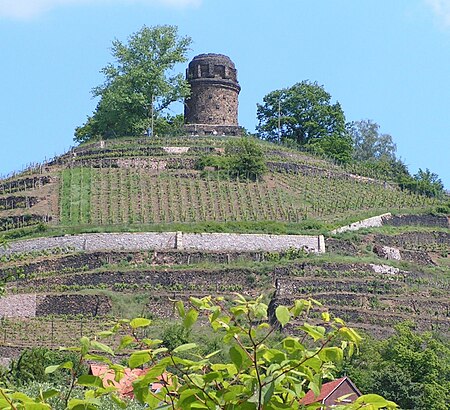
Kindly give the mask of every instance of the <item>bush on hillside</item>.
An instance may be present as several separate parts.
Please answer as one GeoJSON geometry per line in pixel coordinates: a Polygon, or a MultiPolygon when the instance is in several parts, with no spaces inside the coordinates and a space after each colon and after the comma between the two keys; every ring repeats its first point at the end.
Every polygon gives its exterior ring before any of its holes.
{"type": "Polygon", "coordinates": [[[207,155],[201,158],[197,163],[196,168],[202,170],[207,167],[211,167],[219,171],[232,178],[246,179],[254,181],[262,177],[267,169],[264,159],[264,154],[261,148],[255,140],[250,137],[242,137],[240,138],[231,140],[225,145],[225,156],[215,155],[207,155]]]}

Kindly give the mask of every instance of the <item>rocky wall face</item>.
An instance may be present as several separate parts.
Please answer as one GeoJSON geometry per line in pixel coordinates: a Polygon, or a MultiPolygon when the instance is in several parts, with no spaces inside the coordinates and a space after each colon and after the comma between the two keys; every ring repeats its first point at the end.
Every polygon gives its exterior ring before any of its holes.
{"type": "Polygon", "coordinates": [[[0,298],[0,318],[5,317],[5,318],[24,317],[36,317],[36,297],[35,293],[30,295],[14,295],[4,296],[0,298]]]}
{"type": "Polygon", "coordinates": [[[99,316],[103,316],[109,313],[111,309],[111,303],[108,297],[101,295],[46,295],[44,296],[38,296],[36,304],[36,316],[61,315],[68,315],[99,316]]]}
{"type": "Polygon", "coordinates": [[[450,233],[444,232],[407,232],[397,235],[376,235],[373,242],[388,246],[395,246],[410,250],[414,250],[434,244],[446,245],[450,246],[450,233]]]}
{"type": "Polygon", "coordinates": [[[186,124],[206,124],[230,126],[238,126],[238,96],[235,90],[228,88],[211,84],[200,84],[191,86],[191,97],[186,100],[185,117],[186,124]]]}
{"type": "Polygon", "coordinates": [[[0,254],[19,252],[25,252],[38,251],[53,248],[66,248],[78,251],[134,250],[175,249],[175,233],[111,233],[109,234],[86,234],[69,236],[32,239],[23,241],[18,241],[11,244],[7,250],[0,250],[0,254]]]}
{"type": "Polygon", "coordinates": [[[392,217],[383,218],[383,225],[402,226],[426,226],[433,227],[450,228],[450,224],[448,216],[422,215],[397,215],[392,217]]]}
{"type": "Polygon", "coordinates": [[[46,295],[25,294],[21,295],[11,295],[0,298],[0,317],[11,318],[27,318],[39,316],[58,315],[70,315],[99,316],[107,315],[111,309],[111,303],[108,297],[101,295],[46,295]]]}
{"type": "Polygon", "coordinates": [[[15,291],[22,290],[27,291],[31,289],[42,292],[53,292],[69,288],[85,289],[89,288],[98,289],[103,289],[107,288],[119,291],[129,290],[166,292],[197,291],[208,293],[232,291],[243,291],[251,288],[258,283],[267,281],[267,277],[259,277],[257,272],[244,269],[228,269],[209,271],[199,269],[185,270],[145,270],[122,272],[109,271],[94,273],[83,273],[28,280],[14,283],[15,291]]]}
{"type": "Polygon", "coordinates": [[[187,249],[209,251],[257,251],[261,250],[269,252],[273,252],[285,250],[291,248],[299,249],[303,248],[308,251],[317,252],[322,252],[319,246],[319,238],[315,236],[289,235],[269,235],[247,234],[206,233],[204,234],[183,234],[183,248],[187,249]]]}
{"type": "Polygon", "coordinates": [[[265,253],[261,252],[231,252],[227,253],[217,252],[212,253],[196,252],[160,251],[154,251],[146,252],[139,251],[135,252],[82,252],[34,262],[26,262],[9,266],[0,266],[0,280],[10,281],[27,279],[29,276],[38,277],[42,274],[48,275],[55,272],[62,274],[96,269],[106,265],[117,265],[122,263],[132,265],[139,265],[143,266],[150,265],[188,265],[209,262],[217,264],[228,264],[234,261],[240,260],[260,262],[264,260],[265,253]]]}

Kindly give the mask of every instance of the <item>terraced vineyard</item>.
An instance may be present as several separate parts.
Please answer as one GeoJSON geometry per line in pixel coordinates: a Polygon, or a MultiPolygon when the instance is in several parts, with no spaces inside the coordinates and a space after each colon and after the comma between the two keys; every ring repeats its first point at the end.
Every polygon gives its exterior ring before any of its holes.
{"type": "MultiPolygon", "coordinates": [[[[405,226],[380,228],[361,234],[326,235],[326,255],[307,255],[299,250],[282,255],[276,252],[187,251],[180,242],[170,249],[129,249],[121,242],[114,247],[88,251],[82,238],[77,251],[64,245],[64,237],[56,239],[62,244],[57,248],[7,254],[0,250],[0,280],[6,280],[6,296],[0,300],[0,316],[6,316],[0,323],[0,347],[71,344],[65,335],[69,326],[74,335],[88,334],[114,318],[142,315],[163,321],[173,318],[173,300],[211,294],[230,295],[236,291],[253,297],[263,293],[272,306],[294,298],[314,296],[355,327],[383,336],[390,333],[394,324],[406,319],[414,319],[419,328],[450,333],[449,276],[450,234],[446,217],[429,216],[416,224],[413,217],[405,226]]],[[[82,145],[55,159],[0,181],[0,229],[12,241],[34,237],[93,231],[108,232],[158,229],[171,232],[204,223],[202,230],[218,230],[226,224],[241,232],[253,232],[255,226],[264,224],[266,234],[279,233],[274,226],[289,228],[289,233],[319,233],[366,217],[386,213],[423,213],[442,205],[441,201],[408,193],[389,183],[350,174],[340,166],[322,159],[262,142],[268,167],[265,178],[254,182],[229,178],[214,171],[197,171],[196,164],[203,155],[222,155],[227,138],[197,138],[181,137],[172,139],[114,140],[82,145]]]]}
{"type": "MultiPolygon", "coordinates": [[[[69,249],[36,252],[5,257],[0,273],[2,278],[10,278],[6,288],[8,296],[2,300],[6,307],[9,301],[25,306],[30,298],[34,298],[29,312],[17,322],[8,319],[2,322],[4,345],[25,344],[30,337],[28,332],[21,337],[21,331],[34,324],[33,341],[38,341],[50,334],[53,345],[66,342],[62,328],[68,325],[78,327],[75,333],[88,332],[88,327],[98,322],[99,317],[129,317],[141,314],[161,321],[174,317],[173,300],[186,300],[191,296],[220,295],[227,296],[237,292],[254,297],[263,293],[275,304],[288,302],[295,298],[314,297],[354,326],[381,336],[389,334],[394,324],[407,319],[414,320],[421,330],[431,329],[450,334],[450,305],[447,297],[450,286],[450,277],[443,273],[449,268],[435,258],[436,247],[430,253],[434,258],[433,267],[416,265],[401,268],[395,263],[378,259],[375,254],[367,251],[367,241],[375,240],[379,243],[403,241],[403,248],[413,249],[416,244],[405,241],[405,234],[390,236],[361,236],[361,245],[350,253],[354,256],[342,257],[332,253],[325,256],[280,255],[273,253],[236,253],[172,251],[156,252],[117,251],[113,252],[74,252],[69,249]],[[67,325],[57,317],[71,317],[69,312],[76,314],[67,325]],[[49,315],[55,319],[44,320],[49,315]]],[[[450,250],[450,234],[443,232],[434,238],[441,254],[450,250]]],[[[409,238],[432,235],[425,231],[407,234],[409,238]]]]}

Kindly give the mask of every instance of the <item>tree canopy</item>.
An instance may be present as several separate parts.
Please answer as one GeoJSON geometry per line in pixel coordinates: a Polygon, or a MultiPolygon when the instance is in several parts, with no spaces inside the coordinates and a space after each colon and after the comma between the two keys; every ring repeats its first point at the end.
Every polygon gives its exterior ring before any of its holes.
{"type": "Polygon", "coordinates": [[[400,181],[401,186],[419,194],[424,195],[431,197],[441,197],[444,193],[444,186],[441,180],[437,174],[432,172],[428,168],[425,170],[419,169],[417,173],[412,177],[406,178],[400,181]]]}
{"type": "Polygon", "coordinates": [[[348,129],[352,138],[354,147],[353,154],[353,158],[360,161],[379,160],[395,160],[396,156],[396,145],[393,141],[391,135],[380,133],[380,126],[375,122],[371,120],[352,121],[348,126],[348,129]]]}
{"type": "Polygon", "coordinates": [[[353,356],[344,370],[362,391],[371,391],[394,401],[403,409],[418,409],[441,410],[447,409],[450,392],[450,344],[439,339],[430,332],[422,333],[416,332],[411,321],[395,326],[395,334],[386,340],[381,341],[369,340],[362,344],[360,355],[353,356]]]}
{"type": "Polygon", "coordinates": [[[163,118],[165,111],[171,103],[184,98],[189,94],[189,86],[183,75],[173,71],[175,64],[187,61],[186,55],[191,43],[190,37],[180,37],[175,26],[164,25],[152,27],[144,27],[129,37],[127,43],[123,43],[117,39],[113,41],[111,50],[114,62],[110,63],[101,70],[105,77],[104,83],[92,90],[93,96],[100,98],[94,113],[88,119],[86,123],[75,130],[75,141],[82,142],[97,137],[107,138],[142,135],[151,125],[152,109],[155,119],[163,118]]]}
{"type": "Polygon", "coordinates": [[[303,81],[288,88],[272,91],[263,98],[263,104],[257,104],[257,116],[258,120],[257,133],[260,138],[276,142],[293,142],[297,145],[310,148],[315,152],[322,153],[343,161],[347,161],[351,158],[352,144],[346,128],[346,122],[344,113],[339,103],[331,103],[331,96],[324,88],[316,82],[303,81]]]}

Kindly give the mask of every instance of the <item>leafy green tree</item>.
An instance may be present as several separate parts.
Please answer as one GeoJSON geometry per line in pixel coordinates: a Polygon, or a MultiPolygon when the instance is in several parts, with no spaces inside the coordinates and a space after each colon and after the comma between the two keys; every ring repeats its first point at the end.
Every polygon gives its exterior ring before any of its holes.
{"type": "Polygon", "coordinates": [[[186,61],[186,55],[192,40],[188,37],[180,37],[175,26],[164,25],[152,27],[144,27],[136,33],[130,36],[126,45],[117,39],[112,42],[112,55],[115,62],[109,64],[101,70],[105,77],[104,83],[93,89],[92,94],[100,99],[94,112],[83,126],[79,127],[75,130],[75,141],[82,142],[98,137],[105,138],[111,138],[127,135],[131,136],[142,135],[151,125],[152,108],[155,118],[161,122],[165,117],[164,111],[171,103],[184,98],[189,94],[189,86],[183,75],[172,73],[175,65],[186,61]]]}
{"type": "Polygon", "coordinates": [[[332,158],[342,163],[347,163],[351,161],[353,148],[352,147],[352,142],[350,136],[346,135],[339,136],[335,135],[328,135],[321,138],[316,138],[310,141],[308,148],[313,152],[317,154],[327,156],[332,158]]]}
{"type": "Polygon", "coordinates": [[[394,401],[403,409],[418,409],[443,410],[448,408],[448,398],[450,394],[450,343],[441,341],[431,333],[419,333],[415,331],[412,323],[406,322],[395,327],[395,334],[386,340],[382,341],[369,340],[361,345],[361,354],[353,356],[344,370],[362,391],[372,391],[394,401]]]}
{"type": "Polygon", "coordinates": [[[398,182],[401,187],[410,191],[416,193],[430,197],[435,197],[439,198],[443,196],[444,192],[444,188],[443,184],[441,180],[437,174],[433,173],[428,169],[425,170],[419,169],[418,173],[413,176],[407,175],[399,177],[398,182]]]}
{"type": "Polygon", "coordinates": [[[380,126],[371,120],[362,120],[360,121],[354,121],[348,125],[348,129],[353,141],[354,148],[353,153],[353,158],[359,161],[365,161],[384,160],[390,161],[396,159],[396,145],[389,134],[381,134],[379,130],[380,126]]]}
{"type": "Polygon", "coordinates": [[[432,197],[438,197],[442,195],[444,186],[441,180],[437,174],[432,172],[427,168],[424,172],[421,168],[414,176],[414,184],[413,190],[418,193],[432,197]]]}
{"type": "Polygon", "coordinates": [[[265,96],[262,104],[257,104],[257,116],[259,123],[257,127],[257,133],[260,138],[282,143],[293,142],[299,146],[312,148],[314,151],[324,153],[335,158],[341,157],[345,158],[350,157],[352,149],[350,140],[345,125],[345,115],[339,103],[332,103],[330,94],[316,82],[303,81],[288,88],[273,91],[265,96]]]}
{"type": "MultiPolygon", "coordinates": [[[[196,343],[185,343],[170,349],[163,347],[163,341],[142,336],[151,324],[151,320],[144,318],[136,318],[130,321],[122,320],[109,331],[100,333],[104,337],[119,337],[119,345],[115,349],[96,339],[80,338],[80,346],[70,349],[79,353],[80,358],[77,362],[92,360],[106,363],[115,374],[118,381],[123,376],[125,367],[112,360],[112,355],[128,353],[127,365],[132,368],[145,367],[149,370],[133,382],[133,392],[138,402],[150,409],[189,409],[259,410],[300,409],[299,401],[310,388],[314,393],[319,394],[323,379],[332,377],[336,365],[360,343],[360,336],[340,319],[333,317],[313,300],[297,300],[290,306],[277,306],[272,312],[261,297],[251,301],[239,295],[232,301],[226,301],[222,298],[205,297],[200,299],[192,297],[190,307],[178,301],[176,307],[185,329],[190,329],[199,319],[221,335],[221,349],[201,355],[196,343]],[[282,328],[292,325],[295,320],[301,324],[292,336],[284,335],[273,343],[272,335],[282,328]],[[163,385],[159,391],[152,391],[149,387],[154,381],[163,385]],[[227,360],[222,362],[215,359],[222,350],[226,352],[227,360]],[[314,324],[308,324],[308,317],[315,310],[314,324]]],[[[90,375],[77,376],[74,372],[70,386],[84,386],[86,390],[83,398],[71,398],[71,388],[65,398],[68,409],[101,409],[101,397],[108,396],[122,408],[126,407],[113,386],[104,387],[101,377],[90,375]]],[[[49,409],[47,398],[59,392],[44,390],[36,399],[20,393],[0,389],[0,407],[6,409],[49,409]]],[[[372,410],[397,408],[394,403],[372,394],[360,397],[352,404],[337,406],[335,410],[372,410]]],[[[62,364],[48,367],[45,372],[51,373],[59,369],[73,369],[77,367],[71,360],[62,364]]],[[[317,403],[305,408],[318,409],[317,403]]]]}

